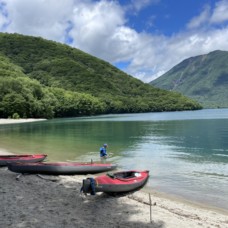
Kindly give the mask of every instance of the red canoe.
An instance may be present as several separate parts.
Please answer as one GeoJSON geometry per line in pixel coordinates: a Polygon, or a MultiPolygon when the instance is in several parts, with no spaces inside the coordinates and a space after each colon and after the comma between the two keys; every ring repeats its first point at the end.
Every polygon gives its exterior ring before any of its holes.
{"type": "Polygon", "coordinates": [[[18,162],[22,163],[37,162],[43,161],[47,156],[48,155],[42,154],[35,154],[31,155],[0,155],[0,166],[6,166],[12,163],[18,162]]]}
{"type": "Polygon", "coordinates": [[[103,175],[95,178],[88,178],[83,180],[82,191],[85,193],[95,194],[96,192],[115,193],[122,193],[131,192],[139,189],[143,187],[146,183],[149,177],[149,172],[148,170],[142,171],[132,170],[130,171],[126,171],[103,175]]]}
{"type": "Polygon", "coordinates": [[[38,163],[23,163],[25,164],[17,163],[9,164],[8,169],[11,171],[19,173],[38,174],[43,174],[60,175],[64,175],[85,174],[90,174],[108,171],[115,169],[117,166],[114,164],[106,163],[96,163],[90,162],[86,163],[74,162],[42,162],[38,163]]]}

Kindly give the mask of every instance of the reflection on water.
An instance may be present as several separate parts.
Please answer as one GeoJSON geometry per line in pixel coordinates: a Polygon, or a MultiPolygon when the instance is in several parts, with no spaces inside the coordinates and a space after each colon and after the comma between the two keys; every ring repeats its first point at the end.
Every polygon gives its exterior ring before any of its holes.
{"type": "Polygon", "coordinates": [[[228,209],[228,194],[227,190],[228,164],[228,109],[222,110],[204,110],[189,112],[152,113],[140,114],[108,115],[92,117],[80,118],[56,119],[43,122],[9,125],[4,125],[0,126],[0,147],[14,153],[48,153],[49,160],[80,161],[99,160],[99,148],[104,142],[109,144],[108,150],[114,154],[109,160],[118,163],[121,169],[150,169],[150,179],[148,185],[155,189],[169,193],[180,195],[187,198],[204,202],[223,207],[228,209]]]}

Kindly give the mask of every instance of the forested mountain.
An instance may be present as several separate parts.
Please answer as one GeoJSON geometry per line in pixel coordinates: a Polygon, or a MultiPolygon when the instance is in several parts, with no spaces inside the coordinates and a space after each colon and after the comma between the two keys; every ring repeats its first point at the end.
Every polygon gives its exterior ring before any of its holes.
{"type": "Polygon", "coordinates": [[[8,117],[16,113],[21,117],[44,117],[48,118],[57,117],[68,117],[112,113],[142,112],[157,111],[189,110],[202,108],[198,103],[175,92],[169,92],[161,89],[155,88],[130,76],[108,63],[74,48],[66,45],[36,37],[27,36],[16,34],[10,34],[0,33],[0,117],[8,117]]]}
{"type": "Polygon", "coordinates": [[[205,108],[217,108],[228,107],[228,51],[215,51],[208,54],[198,56],[187,59],[182,62],[174,67],[169,71],[160,77],[149,83],[153,86],[171,91],[178,91],[184,95],[196,100],[205,108]]]}

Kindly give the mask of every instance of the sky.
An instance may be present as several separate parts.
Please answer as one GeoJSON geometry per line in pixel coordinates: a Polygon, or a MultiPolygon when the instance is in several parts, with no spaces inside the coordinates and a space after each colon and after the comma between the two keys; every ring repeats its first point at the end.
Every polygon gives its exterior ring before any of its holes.
{"type": "Polygon", "coordinates": [[[108,62],[129,74],[145,82],[149,82],[160,76],[185,59],[194,56],[205,54],[215,50],[223,50],[228,51],[228,0],[112,0],[0,0],[0,32],[15,33],[27,35],[38,36],[46,39],[64,43],[104,60],[108,62]]]}

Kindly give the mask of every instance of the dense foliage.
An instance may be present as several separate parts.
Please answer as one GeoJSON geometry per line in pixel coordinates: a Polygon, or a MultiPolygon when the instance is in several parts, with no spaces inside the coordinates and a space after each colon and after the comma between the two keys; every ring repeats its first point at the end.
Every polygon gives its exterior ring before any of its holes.
{"type": "Polygon", "coordinates": [[[215,51],[205,55],[197,56],[185,60],[157,79],[151,82],[151,85],[164,89],[181,92],[181,93],[196,100],[200,103],[206,108],[228,107],[228,51],[215,51]]]}
{"type": "Polygon", "coordinates": [[[57,117],[66,117],[112,113],[163,111],[186,110],[198,109],[202,107],[198,103],[175,92],[169,92],[161,89],[155,88],[136,79],[119,70],[108,63],[69,46],[35,37],[19,35],[20,34],[4,34],[0,33],[0,117],[11,117],[16,113],[21,117],[44,117],[48,118],[57,117]]]}

